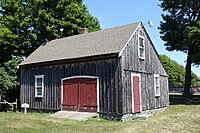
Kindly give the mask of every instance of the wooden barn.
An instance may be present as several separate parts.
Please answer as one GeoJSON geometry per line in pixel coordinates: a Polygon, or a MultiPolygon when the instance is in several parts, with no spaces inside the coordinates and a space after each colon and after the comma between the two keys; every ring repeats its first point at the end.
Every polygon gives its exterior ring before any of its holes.
{"type": "Polygon", "coordinates": [[[107,117],[122,118],[147,111],[152,111],[167,107],[169,103],[168,90],[168,76],[159,59],[158,54],[142,23],[140,22],[89,33],[83,31],[82,34],[54,40],[43,44],[37,49],[20,64],[21,72],[21,103],[28,103],[30,106],[30,110],[40,110],[49,111],[68,110],[84,112],[97,112],[102,115],[107,117]]]}

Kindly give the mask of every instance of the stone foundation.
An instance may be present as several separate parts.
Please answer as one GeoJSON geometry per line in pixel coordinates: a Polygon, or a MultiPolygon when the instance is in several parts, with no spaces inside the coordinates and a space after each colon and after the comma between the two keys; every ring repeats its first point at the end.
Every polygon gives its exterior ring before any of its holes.
{"type": "Polygon", "coordinates": [[[132,113],[130,114],[126,114],[122,116],[121,120],[124,122],[135,119],[146,119],[151,116],[152,116],[161,112],[163,112],[167,110],[167,107],[162,108],[156,109],[142,111],[141,113],[137,113],[133,114],[132,113]]]}

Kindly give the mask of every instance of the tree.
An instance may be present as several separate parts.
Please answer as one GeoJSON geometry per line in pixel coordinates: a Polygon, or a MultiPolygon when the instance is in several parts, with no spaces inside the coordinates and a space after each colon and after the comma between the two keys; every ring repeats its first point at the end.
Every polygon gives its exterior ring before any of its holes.
{"type": "Polygon", "coordinates": [[[31,54],[34,50],[47,41],[55,39],[74,35],[79,34],[79,28],[88,28],[89,32],[100,30],[100,25],[98,19],[92,16],[89,12],[86,5],[83,4],[83,0],[1,0],[0,3],[0,88],[5,93],[8,89],[16,88],[19,83],[18,80],[19,79],[17,65],[22,61],[17,59],[20,57],[26,57],[31,54]]]}
{"type": "Polygon", "coordinates": [[[1,0],[0,5],[0,24],[2,31],[0,31],[0,40],[4,41],[4,43],[0,43],[2,61],[7,61],[14,56],[23,56],[27,57],[31,53],[43,43],[58,38],[79,34],[79,29],[86,27],[90,31],[100,30],[100,25],[98,19],[93,17],[89,12],[86,5],[83,4],[82,0],[1,0]]]}
{"type": "MultiPolygon", "coordinates": [[[[178,63],[167,56],[165,55],[159,55],[161,61],[163,65],[169,76],[169,86],[173,88],[175,87],[176,88],[180,88],[184,87],[184,85],[185,75],[184,77],[185,71],[184,66],[179,64],[178,63]]],[[[200,85],[199,83],[199,79],[196,74],[192,72],[192,78],[191,85],[192,87],[196,87],[196,86],[200,85]]]]}
{"type": "MultiPolygon", "coordinates": [[[[6,95],[5,95],[8,90],[10,89],[12,90],[17,88],[15,87],[19,85],[19,81],[17,80],[18,78],[19,73],[18,69],[18,65],[22,60],[22,58],[18,57],[17,57],[13,59],[8,61],[9,62],[3,63],[0,65],[0,102],[2,97],[5,98],[6,98],[6,95]]],[[[16,97],[11,97],[15,100],[16,97]]]]}
{"type": "Polygon", "coordinates": [[[199,52],[200,48],[199,37],[195,36],[200,34],[200,29],[199,25],[200,17],[200,1],[198,0],[160,0],[161,2],[161,7],[165,13],[166,14],[162,14],[163,22],[161,22],[160,27],[159,27],[162,40],[166,42],[165,45],[167,50],[172,51],[176,50],[177,51],[181,51],[187,54],[187,60],[185,70],[186,68],[185,75],[185,82],[183,95],[185,96],[189,96],[190,94],[191,80],[191,65],[194,64],[199,64],[200,60],[199,59],[199,52]]]}

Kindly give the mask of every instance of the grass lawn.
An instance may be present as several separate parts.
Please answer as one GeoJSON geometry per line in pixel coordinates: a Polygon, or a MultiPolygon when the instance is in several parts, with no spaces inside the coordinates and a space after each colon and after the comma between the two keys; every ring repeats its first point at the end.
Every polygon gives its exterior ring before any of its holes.
{"type": "Polygon", "coordinates": [[[124,122],[108,121],[103,119],[99,120],[93,118],[89,120],[85,121],[77,121],[62,119],[58,119],[49,117],[50,114],[46,113],[42,114],[43,113],[30,113],[26,115],[22,113],[16,112],[18,113],[10,112],[0,112],[0,133],[8,133],[6,132],[13,133],[96,133],[101,132],[105,133],[109,132],[120,133],[147,132],[151,133],[158,132],[175,132],[177,133],[200,132],[200,105],[186,105],[183,104],[179,105],[170,105],[167,111],[151,117],[146,120],[135,120],[123,123],[124,122]]]}

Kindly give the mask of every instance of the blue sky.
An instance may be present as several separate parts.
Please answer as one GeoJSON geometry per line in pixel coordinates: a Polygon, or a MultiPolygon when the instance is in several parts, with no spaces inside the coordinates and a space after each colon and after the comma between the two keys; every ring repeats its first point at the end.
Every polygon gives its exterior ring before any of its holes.
{"type": "MultiPolygon", "coordinates": [[[[164,54],[175,60],[180,64],[185,65],[186,58],[186,54],[185,54],[181,52],[169,52],[165,50],[164,43],[160,38],[159,32],[158,28],[160,24],[160,21],[162,21],[161,12],[162,14],[162,9],[158,6],[159,4],[159,0],[149,0],[151,1],[143,0],[84,0],[84,3],[87,5],[89,10],[91,14],[99,19],[101,26],[102,29],[110,28],[113,27],[127,24],[135,22],[142,21],[145,26],[145,27],[159,54],[164,54]],[[151,19],[154,25],[154,27],[150,28],[145,24],[147,23],[149,19],[151,19]]],[[[200,78],[200,67],[197,68],[193,67],[192,69],[200,78]]]]}

